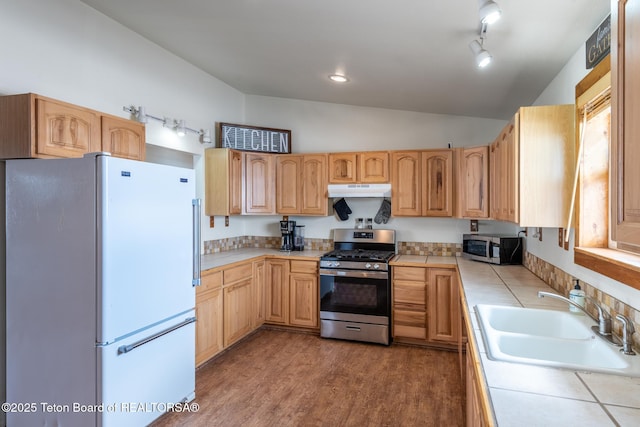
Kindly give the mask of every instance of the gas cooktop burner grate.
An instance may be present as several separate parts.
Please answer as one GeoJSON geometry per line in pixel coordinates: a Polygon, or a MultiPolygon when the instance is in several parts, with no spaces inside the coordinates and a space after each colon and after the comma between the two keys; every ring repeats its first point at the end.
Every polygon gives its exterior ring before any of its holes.
{"type": "Polygon", "coordinates": [[[353,249],[349,250],[335,250],[325,254],[322,258],[327,259],[329,258],[343,260],[358,260],[385,261],[389,260],[396,254],[392,251],[367,250],[365,249],[353,249]]]}

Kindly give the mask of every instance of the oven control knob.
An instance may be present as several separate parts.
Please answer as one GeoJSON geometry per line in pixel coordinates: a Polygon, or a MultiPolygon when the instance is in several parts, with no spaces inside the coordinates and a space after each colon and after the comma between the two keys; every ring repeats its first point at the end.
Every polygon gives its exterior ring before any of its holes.
{"type": "Polygon", "coordinates": [[[333,267],[337,267],[341,265],[340,264],[339,262],[333,262],[331,266],[333,267]]]}
{"type": "Polygon", "coordinates": [[[377,264],[374,264],[373,268],[375,269],[379,269],[380,267],[380,265],[376,263],[377,264]]]}
{"type": "Polygon", "coordinates": [[[373,266],[369,263],[366,263],[365,266],[368,270],[369,269],[373,266]]]}

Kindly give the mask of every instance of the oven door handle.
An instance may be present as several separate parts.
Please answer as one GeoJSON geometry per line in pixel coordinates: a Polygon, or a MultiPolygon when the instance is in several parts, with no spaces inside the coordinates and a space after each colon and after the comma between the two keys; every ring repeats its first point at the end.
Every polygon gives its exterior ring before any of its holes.
{"type": "Polygon", "coordinates": [[[388,279],[388,272],[384,271],[376,271],[354,270],[344,270],[324,269],[320,269],[319,272],[320,276],[345,277],[365,278],[378,279],[388,279]]]}

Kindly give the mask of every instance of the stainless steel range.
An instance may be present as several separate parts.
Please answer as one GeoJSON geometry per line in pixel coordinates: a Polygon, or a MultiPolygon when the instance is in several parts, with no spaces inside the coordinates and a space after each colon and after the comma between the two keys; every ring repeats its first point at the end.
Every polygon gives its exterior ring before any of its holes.
{"type": "Polygon", "coordinates": [[[320,331],[322,337],[372,342],[389,345],[391,341],[391,286],[389,262],[395,255],[395,231],[376,229],[334,229],[334,250],[323,255],[320,260],[320,331]]]}

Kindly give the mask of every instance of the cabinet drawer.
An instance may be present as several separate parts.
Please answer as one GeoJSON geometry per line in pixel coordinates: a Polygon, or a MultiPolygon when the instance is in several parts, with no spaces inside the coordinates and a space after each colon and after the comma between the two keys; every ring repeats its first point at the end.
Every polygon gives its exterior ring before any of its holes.
{"type": "Polygon", "coordinates": [[[318,263],[314,261],[310,261],[290,260],[290,271],[296,273],[309,273],[314,274],[318,272],[318,263]]]}
{"type": "Polygon", "coordinates": [[[426,284],[423,282],[415,282],[399,280],[394,280],[393,285],[393,299],[394,307],[401,306],[412,309],[425,310],[426,306],[426,284]]]}
{"type": "Polygon", "coordinates": [[[427,335],[426,330],[426,314],[423,312],[414,311],[396,310],[394,308],[393,313],[394,317],[393,322],[394,337],[403,337],[421,339],[426,339],[427,335]]]}
{"type": "Polygon", "coordinates": [[[252,263],[246,263],[238,266],[229,268],[224,270],[224,284],[227,285],[234,282],[245,279],[251,278],[252,274],[252,263]]]}
{"type": "Polygon", "coordinates": [[[426,282],[426,268],[418,267],[393,267],[393,279],[403,280],[418,281],[426,282]]]}
{"type": "Polygon", "coordinates": [[[203,274],[201,278],[201,285],[196,288],[196,294],[201,294],[206,292],[212,290],[222,287],[222,271],[215,271],[217,272],[203,274]]]}

